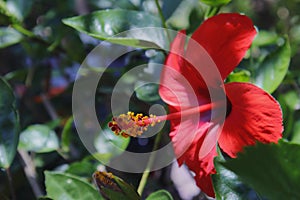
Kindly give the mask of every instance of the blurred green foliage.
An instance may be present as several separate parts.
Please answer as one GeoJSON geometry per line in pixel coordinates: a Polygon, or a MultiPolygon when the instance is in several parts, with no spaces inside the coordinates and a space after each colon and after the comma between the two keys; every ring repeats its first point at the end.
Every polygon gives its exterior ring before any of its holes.
{"type": "MultiPolygon", "coordinates": [[[[35,177],[44,195],[54,199],[95,199],[102,199],[91,181],[92,174],[97,168],[105,166],[88,153],[77,134],[72,117],[72,88],[78,68],[90,51],[100,43],[100,39],[107,39],[111,42],[136,47],[141,47],[119,59],[104,72],[103,81],[104,85],[97,89],[95,101],[99,123],[104,126],[111,118],[110,101],[112,89],[121,75],[139,64],[164,63],[165,54],[155,49],[155,56],[149,54],[148,48],[167,47],[169,43],[167,34],[149,32],[132,35],[121,35],[116,40],[109,37],[128,29],[149,26],[162,27],[163,25],[154,1],[150,0],[68,0],[64,1],[20,0],[0,0],[0,129],[0,168],[10,168],[12,173],[14,189],[18,199],[28,199],[33,198],[35,191],[30,189],[23,169],[26,165],[26,160],[19,155],[15,156],[17,150],[26,152],[36,171],[35,177]]],[[[224,179],[215,184],[215,190],[221,194],[217,198],[222,199],[221,195],[243,199],[247,193],[249,199],[261,199],[253,190],[241,181],[244,181],[264,196],[273,198],[277,193],[272,194],[266,185],[273,184],[272,180],[282,180],[296,187],[297,180],[289,177],[293,172],[298,178],[299,169],[293,162],[299,154],[300,132],[300,1],[296,0],[220,0],[216,1],[202,0],[180,0],[170,1],[160,1],[167,27],[176,30],[186,29],[188,34],[192,33],[204,19],[218,12],[235,12],[244,13],[252,19],[259,32],[245,58],[226,81],[253,82],[271,93],[281,103],[285,129],[283,134],[285,142],[277,146],[257,146],[233,162],[216,161],[216,170],[221,173],[213,180],[224,179]],[[254,167],[258,166],[271,173],[273,165],[288,167],[275,169],[281,174],[270,174],[270,180],[258,183],[251,179],[262,174],[254,167]],[[268,159],[272,159],[273,163],[260,163],[255,160],[264,151],[268,159]],[[253,165],[252,171],[240,171],[238,165],[253,165]],[[266,183],[260,188],[260,183],[266,183]],[[289,154],[290,149],[293,153],[289,154]]],[[[121,139],[112,134],[105,138],[104,133],[97,133],[95,148],[102,160],[109,160],[121,154],[124,149],[136,152],[150,151],[153,145],[153,138],[148,139],[146,145],[141,145],[138,139],[121,139]],[[111,149],[108,143],[113,143],[120,147],[118,150],[111,149]]],[[[131,99],[131,108],[137,112],[147,112],[150,106],[160,102],[157,92],[157,85],[138,86],[139,77],[131,77],[128,83],[132,89],[137,89],[131,99]]],[[[158,188],[168,189],[175,198],[179,198],[174,185],[164,179],[165,171],[161,169],[160,176],[150,177],[150,183],[145,193],[149,194],[158,188]]],[[[6,174],[0,171],[0,200],[11,197],[6,174]]],[[[141,175],[113,171],[136,188],[141,175]]],[[[163,199],[171,199],[170,194],[164,191],[151,194],[147,199],[156,199],[157,194],[163,199]]],[[[88,73],[95,73],[102,68],[96,63],[88,73]]],[[[285,188],[285,197],[289,197],[288,188],[285,188]]],[[[119,95],[127,95],[125,90],[119,95]]],[[[164,138],[163,142],[167,142],[169,138],[164,138]]],[[[158,76],[154,72],[151,76],[158,76]]]]}

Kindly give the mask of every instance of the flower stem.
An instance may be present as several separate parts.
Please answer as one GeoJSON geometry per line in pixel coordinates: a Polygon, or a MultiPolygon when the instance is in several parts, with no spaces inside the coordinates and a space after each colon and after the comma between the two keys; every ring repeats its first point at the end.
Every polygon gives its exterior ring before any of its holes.
{"type": "Polygon", "coordinates": [[[162,132],[161,132],[159,133],[158,133],[155,139],[153,148],[145,170],[144,171],[138,187],[137,191],[140,196],[142,196],[143,191],[147,182],[147,180],[149,176],[151,169],[152,166],[155,159],[156,154],[156,150],[158,149],[160,141],[162,137],[162,132]]]}
{"type": "Polygon", "coordinates": [[[15,191],[13,185],[13,180],[11,172],[9,166],[6,170],[7,175],[8,179],[9,187],[11,195],[11,199],[14,200],[16,200],[16,196],[15,191]]]}
{"type": "Polygon", "coordinates": [[[33,162],[33,161],[26,151],[22,150],[18,150],[18,152],[22,160],[23,169],[27,179],[33,191],[36,198],[40,198],[39,197],[44,195],[44,194],[39,184],[37,179],[36,168],[33,162]]]}
{"type": "Polygon", "coordinates": [[[18,24],[14,23],[16,24],[12,24],[12,27],[20,33],[33,40],[47,47],[47,51],[52,52],[54,52],[54,50],[57,50],[57,54],[59,52],[65,52],[63,48],[58,44],[59,42],[60,41],[55,41],[52,45],[51,43],[36,35],[31,31],[22,26],[23,25],[18,24]]]}
{"type": "Polygon", "coordinates": [[[171,38],[169,32],[168,33],[165,17],[164,18],[163,13],[158,1],[159,0],[155,0],[156,8],[157,6],[158,12],[160,17],[164,28],[165,28],[169,43],[170,41],[171,43],[171,38]]]}
{"type": "Polygon", "coordinates": [[[30,38],[34,38],[35,36],[35,34],[29,30],[26,29],[19,24],[13,24],[12,27],[19,32],[26,36],[30,38]]]}

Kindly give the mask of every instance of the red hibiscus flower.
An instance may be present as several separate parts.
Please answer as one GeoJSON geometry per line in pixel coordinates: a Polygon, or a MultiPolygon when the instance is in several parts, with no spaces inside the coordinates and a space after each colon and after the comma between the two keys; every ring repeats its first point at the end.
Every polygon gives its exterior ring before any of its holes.
{"type": "Polygon", "coordinates": [[[160,96],[169,106],[170,115],[159,120],[169,119],[171,123],[171,130],[170,135],[179,164],[185,163],[195,174],[197,185],[208,195],[214,198],[214,192],[210,175],[216,173],[213,164],[213,159],[217,155],[216,148],[217,143],[225,153],[234,158],[245,146],[253,145],[258,141],[265,143],[276,142],[282,137],[282,113],[279,105],[273,97],[261,89],[250,83],[231,83],[223,84],[223,81],[234,68],[240,63],[251,44],[256,32],[251,20],[246,16],[238,14],[220,14],[206,20],[193,34],[185,50],[185,41],[184,32],[179,33],[173,42],[161,76],[161,85],[159,91],[160,96]],[[219,82],[215,72],[210,72],[213,62],[219,72],[219,82]],[[218,113],[221,108],[225,109],[224,120],[218,118],[218,113]],[[208,54],[197,48],[197,44],[190,42],[195,40],[208,54]],[[216,97],[213,101],[211,97],[214,92],[224,97],[216,97]]]}
{"type": "Polygon", "coordinates": [[[237,153],[242,151],[244,146],[253,145],[258,141],[265,143],[276,142],[282,137],[282,113],[279,105],[273,97],[261,89],[250,83],[230,83],[224,84],[224,80],[243,58],[251,44],[256,32],[251,20],[246,16],[238,14],[220,14],[206,20],[194,33],[189,41],[185,50],[186,38],[184,32],[178,33],[172,44],[162,72],[159,93],[161,97],[169,106],[170,114],[163,116],[145,116],[131,112],[114,117],[108,125],[115,134],[126,137],[131,136],[135,137],[141,135],[151,125],[164,120],[170,120],[171,124],[170,136],[172,141],[176,157],[180,165],[184,163],[194,172],[197,185],[209,196],[214,197],[214,192],[210,175],[216,173],[213,162],[214,158],[217,154],[216,149],[217,143],[223,151],[231,157],[236,157],[237,153]]]}

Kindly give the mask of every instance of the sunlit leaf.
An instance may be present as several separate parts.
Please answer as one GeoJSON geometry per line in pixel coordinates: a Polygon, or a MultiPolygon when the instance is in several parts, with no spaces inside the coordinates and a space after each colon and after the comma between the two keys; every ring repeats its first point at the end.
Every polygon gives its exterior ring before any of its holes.
{"type": "Polygon", "coordinates": [[[22,40],[22,35],[14,29],[9,27],[0,27],[0,49],[3,48],[10,46],[19,42],[22,40]]]}
{"type": "Polygon", "coordinates": [[[256,72],[253,82],[265,90],[270,93],[274,92],[278,86],[279,86],[286,74],[289,66],[290,61],[291,51],[288,39],[286,37],[282,46],[278,47],[278,49],[266,57],[260,65],[256,72]]]}
{"type": "Polygon", "coordinates": [[[70,26],[79,31],[87,34],[98,39],[104,40],[108,40],[110,42],[124,45],[136,47],[149,48],[168,47],[166,36],[164,31],[159,31],[156,29],[141,29],[147,27],[162,27],[161,22],[159,18],[155,16],[148,13],[142,12],[125,10],[117,9],[107,10],[97,11],[90,14],[64,19],[63,21],[66,25],[70,26]],[[129,30],[133,30],[135,31],[126,32],[129,30]]]}
{"type": "Polygon", "coordinates": [[[300,199],[300,195],[299,191],[300,187],[300,175],[299,171],[300,161],[299,159],[300,155],[300,145],[288,143],[280,140],[279,144],[260,144],[260,143],[253,147],[247,147],[244,151],[244,153],[240,153],[236,159],[231,159],[221,164],[236,174],[237,174],[239,178],[248,184],[258,192],[266,197],[274,200],[291,199],[300,199]]]}
{"type": "Polygon", "coordinates": [[[20,135],[19,147],[17,148],[23,149],[28,151],[32,151],[36,152],[41,153],[49,152],[57,150],[59,147],[59,142],[55,132],[45,125],[35,124],[37,125],[32,125],[26,128],[20,135]]]}
{"type": "MultiPolygon", "coordinates": [[[[12,8],[8,5],[6,1],[0,0],[0,16],[5,18],[5,24],[8,23],[7,25],[13,23],[20,23],[20,19],[18,18],[17,13],[14,13],[14,8],[12,8]]],[[[1,20],[2,22],[2,19],[1,20]]]]}
{"type": "Polygon", "coordinates": [[[21,21],[25,18],[30,11],[33,4],[33,1],[31,0],[9,0],[6,2],[7,6],[7,7],[12,14],[13,12],[15,16],[21,21]]]}
{"type": "Polygon", "coordinates": [[[47,196],[53,199],[74,200],[99,200],[103,199],[98,192],[95,187],[89,183],[78,177],[71,175],[63,173],[57,172],[52,172],[46,171],[45,174],[45,182],[47,194],[47,196]]]}
{"type": "Polygon", "coordinates": [[[19,119],[18,114],[15,103],[15,98],[12,90],[8,83],[1,77],[0,78],[0,134],[0,168],[8,168],[12,162],[15,156],[18,143],[19,135],[19,119]]]}
{"type": "Polygon", "coordinates": [[[250,81],[250,77],[251,75],[249,71],[245,70],[241,70],[230,74],[227,78],[226,81],[229,82],[248,82],[250,81]]]}
{"type": "Polygon", "coordinates": [[[173,198],[169,192],[165,190],[159,190],[155,192],[150,194],[146,199],[147,200],[173,200],[173,198]]]}

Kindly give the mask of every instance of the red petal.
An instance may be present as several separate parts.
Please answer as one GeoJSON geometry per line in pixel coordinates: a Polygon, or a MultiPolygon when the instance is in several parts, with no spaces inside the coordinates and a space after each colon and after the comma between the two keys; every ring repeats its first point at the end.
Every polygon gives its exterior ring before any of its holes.
{"type": "Polygon", "coordinates": [[[195,116],[197,117],[192,117],[189,119],[185,119],[184,121],[180,122],[180,120],[173,120],[171,123],[171,130],[170,135],[169,133],[173,145],[176,158],[178,158],[184,154],[188,150],[192,143],[196,141],[198,139],[196,138],[199,133],[198,126],[199,117],[195,116]]]}
{"type": "Polygon", "coordinates": [[[187,107],[198,106],[197,96],[195,93],[191,84],[195,83],[183,74],[181,72],[185,62],[183,58],[184,54],[184,47],[186,36],[184,32],[179,32],[171,45],[170,52],[166,60],[166,62],[161,74],[159,93],[162,99],[170,106],[179,107],[177,108],[187,107]]]}
{"type": "Polygon", "coordinates": [[[261,89],[254,85],[249,83],[228,83],[230,84],[225,84],[226,94],[232,106],[230,114],[227,116],[219,141],[220,146],[229,156],[234,157],[242,150],[244,146],[254,145],[257,140],[264,143],[277,142],[282,136],[283,127],[282,124],[282,114],[280,106],[276,100],[270,95],[261,89]]]}
{"type": "Polygon", "coordinates": [[[211,175],[212,174],[207,175],[203,175],[197,174],[195,177],[196,183],[199,188],[205,193],[209,196],[214,198],[215,196],[215,195],[212,182],[211,175]]]}
{"type": "MultiPolygon", "coordinates": [[[[207,88],[201,90],[199,87],[203,82],[201,77],[195,67],[192,67],[186,64],[185,56],[184,51],[184,47],[186,36],[183,32],[178,33],[171,46],[170,51],[161,74],[159,93],[162,99],[169,105],[175,107],[179,109],[191,107],[199,106],[199,103],[206,103],[209,102],[209,96],[207,88]],[[201,99],[201,102],[197,101],[201,99]]],[[[201,58],[202,63],[206,63],[205,67],[206,66],[215,65],[210,57],[206,52],[205,49],[200,47],[197,51],[201,58]]],[[[223,82],[219,81],[222,82],[214,85],[219,86],[223,82]]],[[[210,80],[214,80],[212,77],[210,80]]],[[[196,66],[198,69],[200,67],[196,66]]]]}
{"type": "MultiPolygon", "coordinates": [[[[199,28],[193,33],[192,38],[205,48],[217,66],[223,79],[224,80],[231,71],[237,66],[244,56],[246,52],[250,46],[256,34],[256,31],[251,20],[247,16],[234,13],[229,13],[225,14],[220,14],[210,18],[203,22],[199,28]]],[[[192,57],[196,60],[201,63],[201,58],[199,58],[199,53],[195,49],[195,45],[189,43],[187,50],[187,55],[192,57]]]]}
{"type": "MultiPolygon", "coordinates": [[[[180,165],[184,163],[196,174],[195,178],[196,182],[200,189],[208,195],[214,198],[214,193],[211,180],[210,175],[215,173],[213,161],[214,157],[217,155],[216,148],[216,143],[209,153],[204,157],[200,159],[199,152],[203,143],[206,134],[212,123],[208,122],[200,122],[198,130],[192,143],[189,147],[184,153],[178,160],[180,165]]],[[[181,142],[176,138],[181,136],[182,143],[191,133],[186,130],[186,132],[179,132],[174,134],[174,132],[170,134],[173,144],[175,151],[175,153],[178,148],[177,144],[181,142]],[[175,143],[174,140],[179,141],[175,143]]]]}

